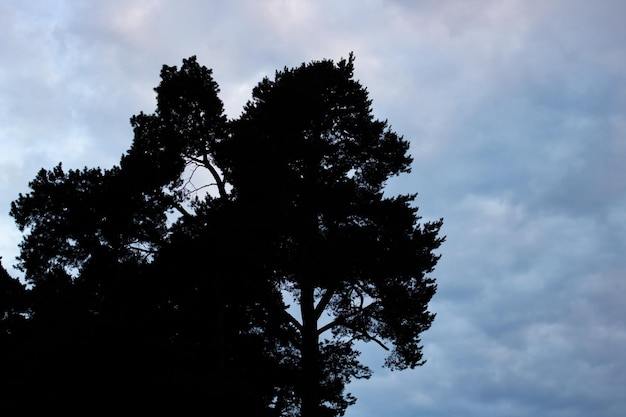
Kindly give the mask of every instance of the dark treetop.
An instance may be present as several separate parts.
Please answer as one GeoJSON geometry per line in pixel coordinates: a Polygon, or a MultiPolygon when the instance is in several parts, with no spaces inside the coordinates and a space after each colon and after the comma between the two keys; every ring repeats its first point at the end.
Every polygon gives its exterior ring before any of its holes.
{"type": "Polygon", "coordinates": [[[420,223],[412,195],[387,196],[384,191],[387,179],[410,171],[409,142],[391,130],[387,122],[374,119],[367,91],[354,77],[354,57],[337,61],[323,60],[276,72],[274,79],[262,79],[238,118],[227,121],[212,72],[191,57],[180,68],[163,66],[155,113],[133,116],[134,142],[116,167],[64,171],[61,164],[49,171],[42,169],[30,184],[31,191],[12,203],[11,214],[24,234],[18,266],[23,270],[28,289],[6,274],[0,276],[4,360],[11,365],[3,379],[4,407],[61,409],[96,403],[141,410],[188,407],[272,416],[337,416],[357,400],[344,390],[351,378],[369,378],[370,370],[358,361],[357,342],[375,342],[389,353],[385,364],[395,370],[423,365],[420,336],[435,319],[427,307],[436,290],[435,279],[428,277],[437,263],[442,221],[420,223]]]}

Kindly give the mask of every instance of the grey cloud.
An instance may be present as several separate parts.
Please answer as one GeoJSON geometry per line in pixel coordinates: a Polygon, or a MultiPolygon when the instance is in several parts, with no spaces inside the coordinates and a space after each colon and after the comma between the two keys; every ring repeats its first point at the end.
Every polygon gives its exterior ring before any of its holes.
{"type": "MultiPolygon", "coordinates": [[[[619,417],[626,409],[623,394],[626,384],[624,281],[626,240],[626,169],[624,77],[626,28],[621,21],[625,7],[621,1],[454,1],[314,2],[250,1],[162,1],[146,7],[144,1],[116,1],[38,4],[38,9],[23,2],[1,7],[0,87],[0,211],[8,212],[8,205],[42,166],[49,168],[61,160],[75,166],[115,164],[132,139],[128,118],[135,113],[154,110],[154,88],[161,65],[180,65],[181,59],[196,54],[203,65],[213,68],[229,114],[235,118],[258,80],[280,68],[319,58],[337,59],[355,51],[357,76],[369,90],[377,116],[388,119],[394,130],[411,140],[415,161],[412,174],[390,181],[390,193],[420,192],[416,202],[425,219],[444,217],[448,240],[441,249],[443,257],[434,274],[440,287],[431,309],[438,314],[432,329],[424,334],[426,365],[413,371],[392,374],[379,368],[384,354],[374,346],[363,347],[364,361],[376,371],[371,381],[358,381],[348,388],[360,399],[347,416],[474,416],[619,417]]],[[[7,215],[0,218],[0,249],[6,263],[16,252],[18,235],[7,215]]]]}

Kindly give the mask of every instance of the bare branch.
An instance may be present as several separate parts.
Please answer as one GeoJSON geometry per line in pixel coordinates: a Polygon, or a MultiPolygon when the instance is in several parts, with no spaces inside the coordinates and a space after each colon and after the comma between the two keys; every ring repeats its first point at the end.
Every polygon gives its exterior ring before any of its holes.
{"type": "Polygon", "coordinates": [[[193,156],[187,155],[186,156],[189,160],[203,166],[208,169],[213,177],[218,188],[219,194],[221,198],[226,198],[227,196],[224,182],[215,168],[210,162],[207,154],[206,153],[202,155],[202,159],[193,156]]]}
{"type": "Polygon", "coordinates": [[[326,290],[326,291],[315,308],[315,315],[318,320],[325,309],[335,293],[335,289],[334,288],[330,288],[326,290]]]}
{"type": "Polygon", "coordinates": [[[189,182],[192,185],[193,189],[193,190],[189,192],[197,192],[205,188],[207,188],[212,186],[216,186],[219,184],[213,183],[207,184],[196,188],[194,184],[189,182]]]}
{"type": "Polygon", "coordinates": [[[189,155],[185,155],[185,157],[189,159],[190,161],[195,163],[199,166],[205,166],[205,164],[203,160],[189,155]]]}
{"type": "Polygon", "coordinates": [[[152,254],[156,253],[156,251],[155,250],[147,249],[130,245],[129,244],[129,248],[132,250],[143,252],[145,253],[152,254]]]}
{"type": "MultiPolygon", "coordinates": [[[[374,342],[384,349],[385,351],[389,351],[390,349],[381,341],[375,338],[370,336],[369,334],[365,334],[369,341],[373,341],[374,342]]],[[[354,337],[350,340],[354,340],[356,338],[354,337]]]]}
{"type": "Polygon", "coordinates": [[[320,335],[336,326],[338,326],[342,324],[343,320],[341,319],[336,319],[330,322],[318,329],[318,335],[320,335]]]}
{"type": "Polygon", "coordinates": [[[285,311],[284,312],[284,313],[287,317],[288,321],[294,325],[299,329],[297,330],[302,330],[303,327],[301,323],[292,315],[289,312],[285,311]]]}
{"type": "MultiPolygon", "coordinates": [[[[317,331],[320,335],[328,330],[332,329],[333,327],[342,325],[353,331],[361,337],[374,342],[381,346],[384,350],[389,351],[389,347],[385,346],[383,342],[367,333],[365,330],[357,328],[346,323],[343,318],[339,318],[322,327],[317,331]]],[[[352,339],[356,339],[355,335],[352,339]]]]}
{"type": "Polygon", "coordinates": [[[184,216],[185,218],[189,218],[194,217],[179,203],[175,203],[174,208],[176,208],[178,212],[184,216]]]}
{"type": "Polygon", "coordinates": [[[187,180],[183,186],[184,187],[185,187],[189,184],[191,184],[193,185],[191,181],[197,170],[200,166],[201,165],[195,164],[195,166],[192,171],[190,175],[188,180],[187,180]]]}
{"type": "Polygon", "coordinates": [[[363,306],[363,302],[360,307],[356,308],[353,313],[343,317],[339,317],[323,326],[318,330],[318,334],[321,334],[330,329],[334,327],[342,325],[356,332],[365,334],[368,338],[373,340],[374,339],[370,336],[363,330],[358,329],[353,326],[350,326],[347,322],[347,320],[357,316],[358,315],[373,309],[377,305],[376,301],[366,306],[363,306]]]}
{"type": "Polygon", "coordinates": [[[227,195],[224,182],[222,178],[219,175],[217,171],[209,161],[207,156],[208,155],[204,154],[205,165],[208,170],[210,171],[214,178],[217,184],[219,192],[221,198],[226,199],[227,195]]]}

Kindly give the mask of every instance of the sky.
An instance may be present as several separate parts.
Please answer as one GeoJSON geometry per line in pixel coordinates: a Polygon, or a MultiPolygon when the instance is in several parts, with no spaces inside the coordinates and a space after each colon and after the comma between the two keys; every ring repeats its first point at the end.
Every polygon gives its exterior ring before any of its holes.
{"type": "Polygon", "coordinates": [[[202,1],[186,0],[3,0],[0,6],[0,256],[12,276],[21,236],[8,213],[10,206],[42,167],[49,169],[62,161],[65,168],[112,167],[132,143],[131,115],[155,110],[155,88],[162,64],[181,66],[182,60],[195,54],[201,64],[213,69],[229,117],[238,117],[256,82],[280,69],[319,59],[338,60],[355,52],[355,76],[369,91],[375,117],[388,120],[393,130],[411,141],[412,173],[388,181],[387,193],[419,193],[416,202],[425,221],[444,217],[442,257],[433,275],[439,288],[429,307],[437,315],[432,328],[423,334],[425,366],[396,373],[382,368],[384,353],[377,345],[362,346],[362,361],[374,370],[373,378],[348,385],[359,401],[347,410],[346,417],[590,417],[621,417],[626,415],[626,101],[626,2],[619,0],[249,0],[202,1]]]}

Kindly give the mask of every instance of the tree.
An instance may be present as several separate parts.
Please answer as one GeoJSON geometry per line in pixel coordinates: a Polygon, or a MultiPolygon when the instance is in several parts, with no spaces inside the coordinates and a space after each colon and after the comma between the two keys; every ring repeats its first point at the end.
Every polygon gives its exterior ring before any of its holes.
{"type": "Polygon", "coordinates": [[[92,388],[89,398],[113,394],[119,403],[141,404],[149,394],[153,398],[174,398],[173,403],[199,404],[212,395],[215,401],[227,401],[257,415],[279,415],[273,403],[278,388],[286,384],[259,382],[261,375],[283,378],[282,373],[269,373],[266,369],[281,369],[290,363],[271,350],[284,330],[271,320],[274,311],[284,310],[275,288],[260,281],[248,286],[252,273],[233,268],[233,245],[225,241],[231,237],[225,207],[229,199],[223,182],[211,162],[214,144],[225,131],[225,117],[210,70],[197,64],[193,56],[180,68],[163,66],[156,112],[133,116],[134,141],[117,166],[107,169],[64,170],[61,164],[50,170],[42,169],[30,184],[31,191],[12,202],[11,213],[24,235],[18,264],[32,288],[30,300],[29,337],[44,346],[42,369],[56,370],[54,363],[62,363],[68,380],[82,380],[81,384],[70,389],[57,384],[36,384],[36,380],[56,373],[51,371],[23,381],[21,391],[33,393],[41,400],[63,397],[67,403],[69,392],[92,388]],[[205,186],[193,186],[201,168],[207,171],[218,191],[199,197],[205,186]],[[71,346],[83,346],[86,352],[106,352],[105,360],[99,355],[67,355],[71,346]],[[112,387],[102,383],[104,375],[125,375],[112,387]],[[248,384],[246,392],[234,382],[245,373],[248,384]],[[83,375],[86,363],[97,366],[93,375],[83,375]],[[228,355],[213,356],[228,347],[228,355]],[[142,388],[129,396],[131,386],[142,388]],[[233,401],[238,394],[247,400],[233,401]]]}
{"type": "Polygon", "coordinates": [[[182,68],[164,66],[161,72],[161,82],[157,89],[157,109],[153,115],[140,114],[131,119],[135,133],[135,139],[129,153],[122,160],[122,170],[133,168],[134,176],[153,175],[147,168],[158,166],[158,177],[172,208],[181,216],[169,230],[167,242],[157,254],[149,272],[152,281],[159,281],[161,290],[157,296],[160,311],[166,311],[170,327],[170,338],[189,353],[195,354],[210,386],[204,393],[215,400],[238,405],[257,415],[280,415],[290,404],[283,399],[291,364],[290,327],[276,319],[285,308],[274,284],[259,277],[258,262],[249,262],[246,235],[216,161],[217,149],[228,134],[228,125],[211,71],[192,58],[183,61],[182,68]],[[171,285],[172,277],[177,277],[177,285],[171,285]]]}
{"type": "MultiPolygon", "coordinates": [[[[134,141],[117,167],[65,171],[60,164],[50,171],[42,170],[30,184],[32,191],[14,201],[10,211],[24,235],[19,264],[32,288],[31,323],[55,323],[51,334],[80,335],[93,347],[104,343],[124,358],[124,340],[131,340],[135,351],[161,358],[157,370],[137,370],[160,382],[149,387],[198,397],[209,395],[209,386],[218,387],[213,399],[249,405],[245,412],[271,416],[340,416],[356,399],[343,391],[352,378],[367,378],[372,372],[358,360],[357,342],[376,342],[390,352],[385,365],[393,369],[415,368],[423,363],[420,336],[435,319],[427,306],[437,288],[430,276],[439,258],[435,253],[445,238],[439,236],[442,220],[420,223],[413,195],[385,196],[386,180],[410,171],[409,143],[390,129],[388,122],[374,119],[367,91],[354,77],[354,56],[347,59],[317,61],[276,72],[274,79],[265,78],[254,88],[252,98],[238,119],[227,121],[211,70],[199,65],[194,57],[184,60],[181,68],[163,66],[155,113],[133,116],[134,141]],[[175,360],[181,355],[189,359],[183,366],[175,360]]],[[[66,338],[58,346],[65,350],[66,338]]]]}
{"type": "MultiPolygon", "coordinates": [[[[367,91],[353,78],[354,56],[335,64],[328,59],[277,72],[273,81],[266,77],[253,91],[253,97],[238,120],[233,122],[231,137],[222,143],[220,162],[227,181],[232,184],[234,198],[254,216],[249,228],[257,231],[260,241],[271,242],[266,258],[272,272],[271,279],[280,284],[299,305],[299,317],[290,317],[299,331],[301,351],[301,416],[338,415],[355,399],[323,392],[335,363],[325,356],[328,350],[341,351],[343,357],[353,357],[353,341],[374,341],[382,345],[386,342],[394,346],[385,364],[394,369],[412,368],[423,364],[419,335],[429,327],[434,317],[426,308],[436,289],[434,280],[425,276],[432,272],[439,258],[433,253],[444,240],[438,236],[442,221],[420,223],[416,208],[411,205],[415,195],[385,196],[383,191],[387,178],[410,171],[409,143],[390,129],[387,122],[374,119],[367,91]],[[331,316],[328,322],[321,321],[325,312],[331,316]],[[328,332],[331,339],[320,340],[328,332]]],[[[341,387],[351,377],[366,377],[367,370],[353,363],[345,368],[341,387]]]]}
{"type": "MultiPolygon", "coordinates": [[[[17,350],[21,347],[13,345],[13,336],[20,333],[24,325],[26,315],[28,306],[26,289],[24,285],[8,273],[2,264],[2,259],[0,256],[0,357],[10,357],[12,363],[19,360],[17,350]]],[[[16,374],[7,366],[2,368],[5,374],[12,375],[16,374]]]]}
{"type": "Polygon", "coordinates": [[[166,240],[172,222],[168,220],[174,210],[184,215],[190,215],[187,209],[201,187],[193,187],[193,176],[200,167],[210,171],[222,199],[227,197],[223,182],[211,162],[214,145],[225,132],[226,119],[223,113],[223,105],[218,96],[219,90],[210,70],[197,64],[193,57],[183,61],[182,68],[163,66],[160,85],[154,89],[158,95],[157,109],[153,115],[141,113],[130,118],[134,133],[132,147],[122,156],[120,165],[107,170],[92,168],[64,171],[61,163],[51,170],[42,169],[30,184],[31,192],[18,198],[11,205],[10,213],[25,236],[20,246],[19,266],[25,273],[25,279],[33,284],[51,270],[59,267],[74,276],[79,275],[86,262],[104,253],[120,262],[133,260],[137,262],[149,261],[166,240]]]}
{"type": "Polygon", "coordinates": [[[4,323],[8,323],[15,319],[21,318],[26,309],[26,305],[25,298],[26,290],[24,285],[16,279],[11,276],[4,267],[2,263],[2,257],[0,257],[0,320],[4,323]]]}

